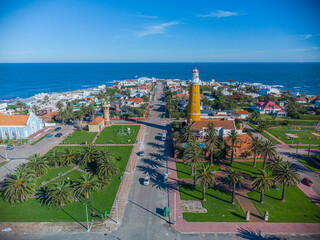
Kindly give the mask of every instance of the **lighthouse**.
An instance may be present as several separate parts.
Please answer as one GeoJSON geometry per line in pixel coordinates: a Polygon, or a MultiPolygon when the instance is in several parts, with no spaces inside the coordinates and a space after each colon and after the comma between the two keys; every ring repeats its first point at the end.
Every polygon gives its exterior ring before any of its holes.
{"type": "Polygon", "coordinates": [[[191,82],[189,92],[188,115],[187,113],[187,124],[190,125],[195,121],[199,121],[201,120],[200,103],[200,86],[199,71],[195,68],[192,73],[193,73],[192,81],[191,82]]]}
{"type": "Polygon", "coordinates": [[[110,103],[109,101],[104,101],[102,105],[103,109],[103,113],[105,125],[109,125],[110,121],[109,115],[110,103]]]}

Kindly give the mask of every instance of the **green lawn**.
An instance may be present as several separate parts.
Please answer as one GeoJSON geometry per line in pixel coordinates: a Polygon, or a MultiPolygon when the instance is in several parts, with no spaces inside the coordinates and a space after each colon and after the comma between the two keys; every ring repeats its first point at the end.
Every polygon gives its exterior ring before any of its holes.
{"type": "MultiPolygon", "coordinates": [[[[176,162],[176,165],[178,178],[193,178],[193,176],[191,176],[191,167],[187,165],[182,162],[176,162]]],[[[210,171],[220,171],[220,166],[215,163],[211,166],[209,167],[210,171]]],[[[209,165],[211,164],[207,162],[204,164],[209,165]]]]}
{"type": "Polygon", "coordinates": [[[140,125],[112,125],[112,126],[104,128],[100,135],[97,139],[95,143],[98,144],[133,144],[135,141],[140,128],[140,125]],[[132,135],[128,135],[124,136],[117,136],[118,131],[124,129],[126,132],[128,127],[130,130],[134,132],[133,133],[132,135]]]}
{"type": "Polygon", "coordinates": [[[72,166],[64,166],[57,168],[50,168],[46,174],[38,179],[36,183],[37,187],[39,187],[43,181],[48,181],[52,179],[53,178],[57,177],[59,173],[64,173],[75,167],[74,165],[72,166]]]}
{"type": "Polygon", "coordinates": [[[241,172],[248,174],[246,175],[252,176],[257,173],[259,169],[263,168],[263,163],[262,161],[258,162],[257,160],[256,165],[255,169],[253,166],[253,161],[245,161],[241,162],[235,161],[233,162],[233,166],[230,166],[230,162],[226,163],[225,164],[228,169],[233,169],[243,171],[241,172]]]}
{"type": "MultiPolygon", "coordinates": [[[[206,191],[206,201],[202,203],[203,207],[207,209],[208,213],[183,213],[183,217],[186,221],[193,222],[245,222],[245,214],[237,200],[236,199],[235,204],[231,204],[231,200],[232,198],[231,193],[222,191],[217,188],[208,188],[206,191]]],[[[202,200],[202,187],[198,185],[195,190],[192,185],[180,185],[180,195],[182,200],[202,200]]]]}
{"type": "MultiPolygon", "coordinates": [[[[275,144],[280,144],[280,142],[272,137],[266,133],[264,133],[266,132],[262,133],[262,135],[275,144]]],[[[251,123],[246,123],[257,131],[260,132],[258,129],[258,127],[251,123]]]]}
{"type": "Polygon", "coordinates": [[[44,186],[48,187],[52,187],[54,183],[60,180],[67,180],[71,182],[71,183],[81,177],[81,176],[86,173],[84,173],[76,169],[59,178],[51,182],[44,186]],[[66,179],[69,178],[71,179],[66,179]]]}
{"type": "Polygon", "coordinates": [[[66,144],[82,144],[83,142],[87,142],[87,144],[91,144],[93,140],[97,134],[97,132],[90,132],[83,130],[82,131],[78,130],[74,132],[73,132],[71,137],[68,137],[61,143],[66,144]]]}
{"type": "MultiPolygon", "coordinates": [[[[298,148],[297,145],[290,145],[290,147],[296,149],[296,148],[301,149],[309,149],[309,146],[304,146],[298,145],[298,148]]],[[[320,146],[310,146],[310,149],[320,149],[320,146]]]]}
{"type": "MultiPolygon", "coordinates": [[[[51,208],[41,204],[39,201],[34,198],[28,200],[22,203],[11,204],[4,202],[0,197],[0,221],[6,221],[33,222],[31,221],[40,222],[58,222],[56,221],[71,222],[77,221],[86,222],[86,217],[85,208],[82,201],[85,201],[88,205],[88,211],[91,212],[92,204],[91,199],[87,200],[83,199],[79,202],[74,202],[60,209],[51,208]]],[[[120,174],[113,177],[109,185],[104,190],[94,193],[94,207],[98,216],[106,211],[110,212],[113,202],[121,182],[120,177],[123,174],[133,147],[131,146],[110,146],[106,147],[96,147],[99,148],[108,148],[118,158],[117,163],[120,169],[120,174]]],[[[43,181],[57,176],[58,173],[65,172],[74,167],[75,166],[63,167],[50,169],[48,173],[37,181],[38,186],[43,181]]],[[[75,170],[63,177],[69,177],[73,180],[83,174],[79,171],[75,170]]],[[[94,218],[89,215],[89,222],[93,219],[98,219],[99,217],[94,218]]],[[[76,147],[71,147],[76,149],[81,150],[82,146],[78,146],[76,147]]],[[[68,147],[58,146],[57,148],[63,149],[68,147]]]]}
{"type": "Polygon", "coordinates": [[[313,171],[317,172],[320,171],[320,168],[319,168],[313,164],[312,160],[308,160],[298,159],[299,163],[300,162],[313,171]]]}
{"type": "MultiPolygon", "coordinates": [[[[269,132],[273,135],[279,138],[284,142],[288,144],[292,144],[292,142],[289,137],[284,134],[286,133],[290,133],[299,136],[299,143],[306,144],[310,144],[308,143],[315,144],[319,144],[320,146],[320,137],[316,137],[316,136],[312,134],[314,130],[313,126],[297,126],[297,128],[305,129],[305,132],[301,130],[302,131],[298,131],[288,130],[288,126],[281,126],[279,127],[272,127],[267,130],[269,132]],[[311,139],[308,138],[311,137],[311,139]]],[[[297,143],[298,138],[294,138],[293,144],[297,143]]],[[[292,130],[295,126],[290,126],[292,130]]]]}
{"type": "Polygon", "coordinates": [[[7,163],[7,161],[2,162],[0,163],[0,167],[7,163]]]}
{"type": "Polygon", "coordinates": [[[264,216],[264,212],[267,210],[269,213],[269,222],[298,222],[302,223],[309,222],[320,222],[320,208],[314,203],[297,187],[289,187],[286,191],[285,202],[280,202],[282,191],[282,186],[280,186],[280,190],[273,189],[265,193],[264,199],[264,203],[262,204],[259,203],[260,197],[260,192],[255,191],[248,193],[249,197],[250,197],[262,216],[264,216]]]}

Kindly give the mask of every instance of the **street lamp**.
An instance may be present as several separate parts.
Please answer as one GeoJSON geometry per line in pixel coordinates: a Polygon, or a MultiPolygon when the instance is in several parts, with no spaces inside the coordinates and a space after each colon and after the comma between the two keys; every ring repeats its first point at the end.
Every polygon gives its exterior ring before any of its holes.
{"type": "Polygon", "coordinates": [[[92,199],[92,214],[93,218],[95,216],[94,205],[93,196],[93,192],[91,189],[92,199]]]}
{"type": "Polygon", "coordinates": [[[82,204],[85,205],[86,209],[87,225],[87,232],[91,231],[90,230],[89,224],[88,215],[87,204],[85,203],[82,204]]]}

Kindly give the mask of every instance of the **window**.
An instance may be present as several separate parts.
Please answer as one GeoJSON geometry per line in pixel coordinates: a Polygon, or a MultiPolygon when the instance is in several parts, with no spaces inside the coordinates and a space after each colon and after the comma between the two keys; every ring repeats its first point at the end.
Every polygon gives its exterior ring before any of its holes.
{"type": "Polygon", "coordinates": [[[194,115],[196,113],[194,110],[194,115]]]}
{"type": "Polygon", "coordinates": [[[196,85],[194,85],[194,88],[196,88],[196,85]]]}
{"type": "Polygon", "coordinates": [[[194,102],[194,106],[196,104],[195,100],[194,102]]]}
{"type": "Polygon", "coordinates": [[[194,92],[194,95],[196,95],[196,92],[194,92]]]}

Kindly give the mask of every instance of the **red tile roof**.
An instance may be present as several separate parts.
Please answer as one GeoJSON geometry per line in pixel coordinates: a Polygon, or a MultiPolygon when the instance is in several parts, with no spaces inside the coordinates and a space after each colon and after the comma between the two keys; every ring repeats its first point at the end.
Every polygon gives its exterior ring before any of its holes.
{"type": "Polygon", "coordinates": [[[278,105],[271,101],[267,100],[264,101],[263,101],[256,103],[256,104],[261,106],[262,108],[267,109],[277,109],[281,110],[281,106],[280,108],[278,105]]]}
{"type": "Polygon", "coordinates": [[[232,120],[218,119],[213,119],[211,120],[205,120],[197,121],[193,122],[191,126],[192,130],[199,131],[203,130],[203,128],[207,127],[209,123],[213,123],[215,127],[221,128],[219,127],[221,127],[225,129],[235,129],[234,125],[232,120]]]}
{"type": "Polygon", "coordinates": [[[127,100],[128,102],[132,102],[131,101],[135,103],[139,103],[143,102],[143,99],[138,97],[134,98],[132,98],[127,100]]]}
{"type": "Polygon", "coordinates": [[[0,126],[25,126],[29,118],[29,115],[0,115],[0,126]]]}
{"type": "Polygon", "coordinates": [[[90,125],[100,125],[104,120],[101,116],[97,116],[99,117],[96,117],[93,121],[88,124],[90,125]]]}

